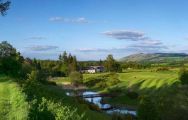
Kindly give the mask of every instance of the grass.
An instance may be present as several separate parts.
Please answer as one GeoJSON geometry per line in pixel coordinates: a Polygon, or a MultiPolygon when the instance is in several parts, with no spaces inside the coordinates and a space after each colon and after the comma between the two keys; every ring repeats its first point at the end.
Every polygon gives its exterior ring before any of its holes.
{"type": "Polygon", "coordinates": [[[26,101],[25,100],[26,97],[25,96],[21,91],[20,89],[15,82],[13,82],[10,78],[3,75],[0,75],[0,108],[0,119],[5,120],[26,120],[28,116],[29,107],[26,101]]]}
{"type": "Polygon", "coordinates": [[[151,89],[155,90],[165,86],[170,86],[176,82],[178,81],[178,71],[170,70],[172,71],[160,71],[160,72],[145,70],[141,70],[143,71],[128,71],[124,73],[119,73],[119,78],[121,81],[122,82],[117,85],[120,87],[122,87],[131,88],[139,92],[141,90],[147,89],[151,89]]]}
{"type": "MultiPolygon", "coordinates": [[[[2,75],[0,75],[0,120],[26,120],[31,118],[28,118],[28,117],[31,111],[30,112],[29,107],[30,101],[26,102],[27,99],[24,93],[21,92],[21,88],[10,78],[6,76],[2,75]]],[[[110,118],[108,115],[98,112],[90,110],[87,105],[80,103],[75,99],[70,97],[66,96],[64,90],[59,87],[48,85],[41,85],[34,89],[32,90],[34,91],[29,91],[33,94],[35,94],[36,98],[39,99],[44,97],[45,98],[48,100],[51,100],[55,102],[56,103],[60,102],[64,105],[62,106],[68,106],[74,110],[76,108],[79,114],[85,113],[85,117],[89,119],[90,120],[109,120],[110,118]]]]}
{"type": "MultiPolygon", "coordinates": [[[[107,99],[107,103],[108,102],[111,104],[127,106],[130,106],[136,109],[139,103],[139,98],[137,99],[132,99],[128,97],[126,93],[129,90],[137,92],[140,95],[147,94],[151,94],[156,93],[164,88],[166,89],[162,91],[164,91],[174,84],[174,83],[178,83],[178,75],[179,69],[175,68],[174,68],[167,71],[158,71],[157,73],[155,69],[151,69],[133,70],[127,70],[122,73],[118,73],[119,77],[120,83],[116,85],[114,85],[109,88],[98,89],[98,91],[103,92],[109,92],[108,89],[117,89],[115,88],[121,89],[121,95],[117,97],[111,99],[107,99]]],[[[86,78],[95,77],[106,74],[108,73],[98,73],[96,74],[83,74],[84,80],[84,81],[89,80],[86,78]]],[[[66,82],[66,79],[68,78],[57,79],[58,82],[66,82]]]]}
{"type": "Polygon", "coordinates": [[[57,85],[58,84],[62,84],[66,82],[66,83],[70,83],[70,81],[69,77],[56,77],[52,78],[48,81],[55,81],[57,85]]]}
{"type": "MultiPolygon", "coordinates": [[[[127,89],[132,89],[138,91],[138,92],[145,89],[150,89],[150,88],[154,90],[158,89],[165,86],[170,86],[176,82],[178,81],[178,69],[172,69],[168,71],[161,71],[157,72],[153,69],[148,69],[144,70],[131,70],[125,71],[122,73],[118,73],[119,77],[120,83],[111,87],[117,87],[127,89]]],[[[88,80],[86,79],[90,77],[95,77],[106,74],[108,73],[99,73],[97,74],[84,74],[84,80],[88,80]]]]}
{"type": "Polygon", "coordinates": [[[105,114],[95,111],[91,111],[86,104],[79,103],[76,98],[73,98],[66,95],[64,90],[60,87],[48,85],[40,85],[36,90],[35,88],[33,92],[37,97],[35,98],[39,99],[43,98],[43,97],[47,99],[48,100],[55,101],[53,102],[58,103],[60,102],[64,105],[62,106],[67,106],[71,108],[71,110],[77,109],[78,113],[80,114],[84,113],[85,114],[85,118],[88,118],[88,120],[108,120],[111,118],[105,114]]]}
{"type": "MultiPolygon", "coordinates": [[[[168,71],[162,71],[156,72],[155,69],[148,69],[144,70],[131,70],[125,71],[122,73],[118,73],[119,77],[120,83],[116,85],[110,87],[111,89],[116,88],[121,89],[122,93],[123,93],[122,95],[115,98],[110,99],[106,102],[112,103],[110,104],[120,105],[131,106],[135,108],[138,106],[139,100],[140,99],[132,99],[127,96],[126,93],[129,90],[134,91],[140,94],[140,95],[145,94],[152,94],[165,87],[169,87],[175,83],[178,82],[178,73],[179,69],[172,69],[168,71]]],[[[84,74],[84,79],[91,77],[98,76],[102,74],[84,74]]],[[[104,89],[102,90],[108,92],[108,87],[107,89],[104,89]]],[[[104,72],[103,74],[105,74],[104,72]]]]}

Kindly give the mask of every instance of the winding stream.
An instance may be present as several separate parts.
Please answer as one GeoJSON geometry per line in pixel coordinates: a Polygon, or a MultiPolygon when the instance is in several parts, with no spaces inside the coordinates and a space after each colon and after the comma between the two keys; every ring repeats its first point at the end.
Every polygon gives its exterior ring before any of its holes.
{"type": "MultiPolygon", "coordinates": [[[[83,98],[84,100],[89,102],[89,103],[97,105],[99,108],[108,114],[118,113],[123,114],[130,114],[136,116],[136,111],[134,110],[129,110],[125,108],[121,108],[113,107],[113,106],[109,104],[103,103],[103,97],[92,97],[90,98],[86,97],[88,98],[83,98]]],[[[90,96],[95,95],[99,95],[99,93],[97,92],[89,91],[85,91],[81,93],[78,94],[81,94],[83,96],[92,95],[90,96]]],[[[65,93],[69,96],[74,96],[73,93],[69,92],[65,93]]]]}

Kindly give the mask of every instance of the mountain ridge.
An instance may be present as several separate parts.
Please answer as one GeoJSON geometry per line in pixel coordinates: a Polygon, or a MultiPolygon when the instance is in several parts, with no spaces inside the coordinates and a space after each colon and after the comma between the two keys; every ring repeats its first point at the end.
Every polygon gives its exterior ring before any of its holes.
{"type": "Polygon", "coordinates": [[[163,62],[178,61],[183,61],[188,60],[188,54],[184,53],[140,53],[136,54],[133,54],[122,58],[118,61],[125,62],[131,62],[129,61],[136,62],[163,62]]]}

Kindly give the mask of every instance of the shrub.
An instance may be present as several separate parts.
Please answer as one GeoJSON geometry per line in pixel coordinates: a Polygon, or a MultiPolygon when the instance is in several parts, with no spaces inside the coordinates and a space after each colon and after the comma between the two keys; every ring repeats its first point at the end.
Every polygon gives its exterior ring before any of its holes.
{"type": "Polygon", "coordinates": [[[132,99],[137,99],[139,95],[138,94],[137,92],[129,91],[127,94],[128,97],[132,99]]]}
{"type": "Polygon", "coordinates": [[[94,86],[99,88],[103,88],[103,89],[107,87],[113,86],[119,83],[120,81],[118,78],[118,74],[114,73],[110,73],[110,74],[103,75],[95,77],[87,78],[85,84],[90,87],[94,87],[94,86]]]}
{"type": "Polygon", "coordinates": [[[78,114],[76,109],[72,109],[69,107],[65,106],[60,102],[56,102],[56,103],[43,97],[41,101],[42,102],[40,102],[35,99],[33,100],[31,106],[32,104],[30,118],[33,119],[50,120],[83,120],[84,116],[84,114],[78,114]]]}
{"type": "Polygon", "coordinates": [[[97,83],[96,82],[96,87],[99,88],[106,88],[108,86],[106,82],[105,81],[101,81],[97,83]]]}
{"type": "Polygon", "coordinates": [[[157,68],[156,72],[161,71],[169,71],[169,68],[167,67],[159,67],[161,68],[157,68]]]}
{"type": "Polygon", "coordinates": [[[28,73],[28,80],[35,82],[37,82],[46,83],[47,81],[47,77],[44,72],[45,71],[39,70],[41,71],[37,70],[33,70],[29,75],[28,73]]]}
{"type": "Polygon", "coordinates": [[[156,106],[155,105],[155,104],[150,97],[146,96],[144,96],[141,100],[137,111],[137,115],[139,120],[159,120],[159,117],[156,106]]]}
{"type": "Polygon", "coordinates": [[[185,69],[185,68],[181,68],[183,69],[180,69],[179,76],[179,80],[180,80],[182,84],[188,84],[188,70],[185,69]]]}
{"type": "Polygon", "coordinates": [[[109,82],[109,86],[112,86],[117,84],[121,82],[120,81],[118,78],[118,74],[114,73],[110,73],[108,77],[108,82],[109,80],[108,84],[109,82]]]}
{"type": "Polygon", "coordinates": [[[97,76],[97,77],[86,78],[88,79],[86,81],[88,82],[85,82],[86,85],[90,87],[92,87],[96,85],[98,83],[102,81],[105,81],[105,78],[101,76],[97,76]]]}
{"type": "Polygon", "coordinates": [[[78,85],[83,83],[83,75],[81,73],[74,71],[76,72],[71,72],[69,76],[72,84],[76,86],[78,86],[78,85]]]}
{"type": "Polygon", "coordinates": [[[110,88],[108,89],[109,93],[113,93],[117,94],[118,93],[122,93],[123,89],[122,91],[122,88],[118,87],[112,87],[114,88],[110,88]]]}

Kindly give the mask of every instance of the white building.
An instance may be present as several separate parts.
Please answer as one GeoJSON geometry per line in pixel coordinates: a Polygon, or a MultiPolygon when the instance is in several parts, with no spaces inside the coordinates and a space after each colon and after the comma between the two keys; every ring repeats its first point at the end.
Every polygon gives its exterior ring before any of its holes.
{"type": "Polygon", "coordinates": [[[91,66],[87,68],[86,68],[80,71],[83,73],[96,73],[103,72],[104,71],[104,67],[102,66],[91,66]]]}

